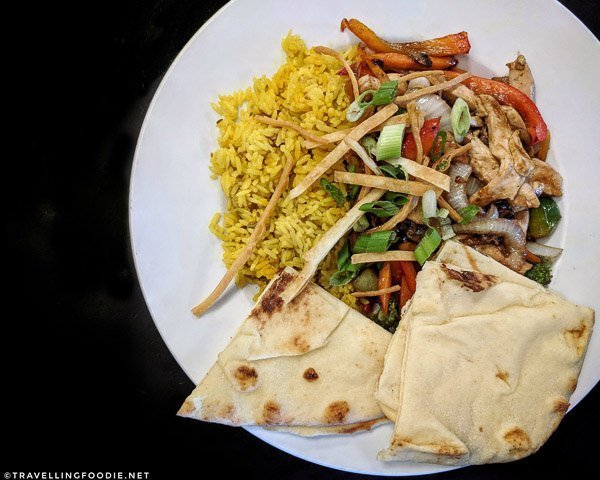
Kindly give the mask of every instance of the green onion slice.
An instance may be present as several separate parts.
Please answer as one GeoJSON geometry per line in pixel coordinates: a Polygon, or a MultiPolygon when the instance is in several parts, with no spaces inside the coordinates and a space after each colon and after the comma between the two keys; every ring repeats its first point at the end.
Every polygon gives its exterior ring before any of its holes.
{"type": "Polygon", "coordinates": [[[338,205],[343,206],[345,202],[345,197],[341,190],[326,179],[326,178],[322,177],[320,182],[321,187],[332,196],[338,205]]]}
{"type": "Polygon", "coordinates": [[[386,192],[383,197],[384,200],[389,201],[393,203],[397,206],[401,206],[406,204],[407,202],[408,204],[408,198],[404,195],[400,193],[394,192],[386,192]]]}
{"type": "Polygon", "coordinates": [[[347,240],[338,254],[337,263],[338,270],[343,270],[346,265],[350,262],[350,252],[349,243],[347,240]]]}
{"type": "Polygon", "coordinates": [[[423,218],[426,220],[433,217],[436,217],[437,211],[437,198],[435,192],[432,190],[427,190],[423,195],[421,201],[423,218]]]}
{"type": "Polygon", "coordinates": [[[417,246],[415,250],[415,255],[416,259],[422,267],[425,262],[433,253],[437,249],[441,243],[442,239],[438,231],[434,228],[429,228],[417,246]]]}
{"type": "Polygon", "coordinates": [[[363,215],[357,220],[353,226],[353,230],[358,233],[362,233],[370,227],[370,225],[369,221],[365,215],[363,215]]]}
{"type": "MultiPolygon", "coordinates": [[[[346,196],[346,199],[351,202],[355,200],[360,192],[361,186],[357,185],[348,185],[348,192],[346,196]]],[[[350,165],[348,169],[348,172],[353,173],[357,170],[356,169],[354,165],[350,165]]]]}
{"type": "Polygon", "coordinates": [[[386,105],[390,103],[395,99],[397,93],[398,83],[398,79],[393,81],[389,81],[383,82],[377,92],[374,93],[371,105],[376,106],[386,105]]]}
{"type": "Polygon", "coordinates": [[[467,103],[461,98],[457,98],[451,110],[451,125],[455,139],[459,142],[462,141],[469,130],[471,117],[467,103]]]}
{"type": "Polygon", "coordinates": [[[459,224],[467,224],[480,212],[480,208],[476,205],[470,204],[463,208],[458,211],[459,215],[464,219],[459,224]]]}
{"type": "Polygon", "coordinates": [[[376,154],[377,141],[371,136],[367,135],[361,139],[360,143],[367,152],[369,156],[374,157],[376,154]]]}
{"type": "Polygon", "coordinates": [[[363,204],[358,208],[362,211],[374,214],[381,218],[385,218],[393,216],[399,211],[399,207],[392,202],[388,201],[380,201],[382,200],[363,204]]]}
{"type": "Polygon", "coordinates": [[[398,158],[400,157],[405,128],[405,124],[398,124],[396,125],[389,125],[384,127],[381,132],[377,144],[377,161],[383,161],[398,158]]]}
{"type": "Polygon", "coordinates": [[[378,253],[387,251],[390,246],[396,238],[396,235],[394,231],[380,231],[375,233],[361,235],[357,240],[354,246],[353,253],[378,253]]]}

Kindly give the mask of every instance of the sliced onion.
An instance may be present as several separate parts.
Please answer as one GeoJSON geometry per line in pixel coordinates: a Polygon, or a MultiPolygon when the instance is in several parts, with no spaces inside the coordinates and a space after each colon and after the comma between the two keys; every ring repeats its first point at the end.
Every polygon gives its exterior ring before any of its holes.
{"type": "Polygon", "coordinates": [[[495,219],[499,218],[499,212],[495,204],[492,203],[489,208],[486,214],[486,217],[491,219],[495,219]]]}
{"type": "Polygon", "coordinates": [[[426,219],[431,218],[436,216],[437,212],[437,199],[434,190],[427,190],[423,195],[421,200],[422,206],[422,210],[423,218],[426,219]]]}
{"type": "Polygon", "coordinates": [[[466,182],[472,171],[470,165],[458,162],[452,164],[448,172],[450,179],[450,189],[446,197],[449,204],[456,210],[460,210],[469,204],[466,193],[466,182]],[[463,181],[456,182],[457,177],[463,181]]]}
{"type": "Polygon", "coordinates": [[[526,246],[529,251],[534,254],[538,256],[544,257],[548,257],[554,259],[558,257],[562,253],[563,249],[542,244],[535,242],[527,242],[526,246]]]}
{"type": "Polygon", "coordinates": [[[483,187],[484,184],[477,177],[473,175],[471,175],[468,179],[466,186],[466,192],[467,196],[471,196],[483,187]]]}
{"type": "Polygon", "coordinates": [[[431,86],[431,84],[429,80],[425,77],[419,77],[413,79],[409,81],[407,88],[407,92],[431,86]]]}
{"type": "Polygon", "coordinates": [[[440,96],[433,94],[429,94],[418,98],[415,102],[420,111],[424,116],[425,120],[440,117],[440,131],[451,131],[451,108],[440,96]]]}
{"type": "Polygon", "coordinates": [[[512,220],[501,218],[496,219],[484,218],[478,218],[465,225],[453,224],[453,231],[458,234],[464,233],[469,234],[492,234],[503,237],[505,246],[509,249],[510,253],[506,260],[506,265],[514,271],[518,271],[520,266],[523,264],[525,256],[525,234],[519,225],[512,220]]]}

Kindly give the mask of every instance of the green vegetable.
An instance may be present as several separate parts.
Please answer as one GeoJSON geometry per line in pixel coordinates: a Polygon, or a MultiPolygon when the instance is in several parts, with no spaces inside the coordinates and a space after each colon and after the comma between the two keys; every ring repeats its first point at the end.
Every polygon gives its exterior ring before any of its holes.
{"type": "Polygon", "coordinates": [[[380,170],[386,174],[385,176],[402,179],[404,174],[402,170],[398,167],[397,167],[385,164],[387,165],[381,165],[379,166],[380,170]]]}
{"type": "Polygon", "coordinates": [[[360,143],[367,152],[369,156],[375,157],[376,153],[377,141],[372,137],[367,135],[361,139],[360,143]]]}
{"type": "Polygon", "coordinates": [[[552,260],[548,257],[539,257],[542,259],[542,263],[534,264],[533,267],[524,274],[529,279],[533,280],[542,285],[547,285],[551,282],[552,278],[552,260]]]}
{"type": "Polygon", "coordinates": [[[387,251],[390,246],[396,238],[396,235],[394,231],[381,231],[373,233],[361,235],[357,240],[354,246],[353,253],[366,253],[383,252],[387,251]]]}
{"type": "Polygon", "coordinates": [[[396,96],[397,91],[398,81],[389,81],[381,84],[380,88],[377,91],[373,90],[367,90],[361,94],[352,103],[347,110],[346,117],[349,122],[354,122],[361,118],[367,108],[372,106],[374,107],[388,104],[392,102],[396,96]],[[366,96],[371,96],[371,100],[365,101],[366,96]]]}
{"type": "Polygon", "coordinates": [[[415,255],[416,259],[422,267],[425,262],[438,247],[442,240],[440,235],[436,229],[430,227],[426,232],[424,236],[421,240],[417,246],[415,250],[415,255]]]}
{"type": "Polygon", "coordinates": [[[431,162],[437,161],[444,153],[447,140],[447,131],[439,131],[436,136],[432,145],[430,152],[430,156],[431,162]],[[438,146],[437,138],[440,138],[439,147],[438,146]]]}
{"type": "Polygon", "coordinates": [[[349,244],[347,240],[346,242],[338,254],[337,265],[338,271],[331,276],[328,283],[332,286],[340,286],[345,285],[351,281],[357,276],[363,266],[359,264],[352,265],[349,244]]]}
{"type": "Polygon", "coordinates": [[[360,206],[359,210],[374,214],[381,218],[385,218],[394,216],[395,214],[399,212],[399,207],[392,202],[388,201],[376,201],[374,202],[366,203],[360,206]]]}
{"type": "Polygon", "coordinates": [[[440,171],[445,170],[448,165],[448,161],[444,161],[442,162],[436,166],[436,170],[440,171]]]}
{"type": "Polygon", "coordinates": [[[550,235],[555,229],[561,218],[561,213],[556,203],[552,198],[546,197],[540,197],[540,206],[537,208],[530,209],[530,217],[528,231],[528,235],[536,239],[550,235]]]}
{"type": "Polygon", "coordinates": [[[345,202],[345,197],[341,190],[330,182],[324,177],[320,179],[320,184],[323,189],[331,195],[338,205],[343,206],[345,202]]]}
{"type": "Polygon", "coordinates": [[[480,208],[476,205],[470,204],[463,208],[458,211],[459,215],[464,219],[459,223],[463,225],[470,223],[473,218],[480,212],[480,208]]]}
{"type": "Polygon", "coordinates": [[[406,204],[407,202],[408,204],[408,198],[404,195],[400,193],[394,192],[386,192],[383,197],[384,200],[389,201],[393,203],[397,206],[401,206],[406,204]]]}
{"type": "Polygon", "coordinates": [[[399,314],[399,310],[397,302],[392,295],[388,307],[388,313],[386,316],[381,309],[371,316],[371,320],[378,324],[393,334],[395,332],[400,320],[399,314]]]}
{"type": "Polygon", "coordinates": [[[471,118],[467,103],[461,98],[457,98],[451,110],[451,125],[455,139],[459,142],[461,142],[469,131],[471,118]]]}
{"type": "Polygon", "coordinates": [[[377,144],[377,161],[383,161],[400,157],[405,128],[405,124],[398,124],[396,125],[389,125],[384,127],[381,132],[377,144]]]}
{"type": "MultiPolygon", "coordinates": [[[[360,192],[361,186],[357,185],[349,185],[348,188],[348,192],[346,196],[346,199],[351,202],[355,200],[360,192]]],[[[356,169],[354,165],[350,165],[348,169],[349,173],[353,173],[357,170],[356,169]]]]}
{"type": "Polygon", "coordinates": [[[376,271],[372,268],[366,268],[354,279],[353,284],[356,290],[361,291],[374,291],[378,289],[378,275],[376,271]]]}
{"type": "Polygon", "coordinates": [[[363,215],[357,220],[353,226],[354,231],[359,233],[363,232],[368,229],[370,225],[369,221],[365,215],[363,215]]]}

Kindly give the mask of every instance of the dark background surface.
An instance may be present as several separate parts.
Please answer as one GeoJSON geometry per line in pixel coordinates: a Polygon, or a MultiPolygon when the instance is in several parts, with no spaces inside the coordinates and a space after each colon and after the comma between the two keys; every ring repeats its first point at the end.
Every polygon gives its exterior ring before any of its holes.
{"type": "MultiPolygon", "coordinates": [[[[307,463],[269,446],[243,430],[185,420],[174,415],[193,385],[174,360],[156,330],[137,283],[130,248],[127,209],[130,170],[137,137],[146,110],[162,75],[191,36],[225,2],[182,0],[129,0],[120,2],[82,2],[78,4],[25,4],[20,12],[5,17],[6,24],[14,22],[20,32],[6,48],[10,88],[4,90],[7,102],[18,101],[19,108],[3,138],[16,150],[6,156],[3,196],[7,220],[2,224],[8,241],[4,321],[9,333],[2,335],[3,401],[1,431],[9,446],[0,453],[2,471],[138,470],[150,472],[150,478],[187,478],[191,470],[205,477],[208,465],[217,465],[223,474],[239,474],[247,478],[314,479],[348,479],[360,477],[307,463]]],[[[470,468],[429,477],[433,479],[524,478],[567,473],[584,468],[598,472],[597,433],[599,425],[600,391],[598,385],[564,420],[556,433],[536,455],[515,463],[470,468]]],[[[600,31],[598,2],[564,1],[567,6],[598,36],[600,31]]]]}

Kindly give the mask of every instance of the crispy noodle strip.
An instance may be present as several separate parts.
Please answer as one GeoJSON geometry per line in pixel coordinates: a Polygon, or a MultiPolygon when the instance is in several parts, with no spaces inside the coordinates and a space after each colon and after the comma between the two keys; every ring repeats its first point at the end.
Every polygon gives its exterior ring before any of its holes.
{"type": "Polygon", "coordinates": [[[428,71],[423,71],[413,72],[408,74],[404,74],[392,73],[388,74],[389,80],[394,81],[392,80],[397,80],[400,82],[407,82],[413,79],[417,78],[441,75],[445,74],[443,70],[430,70],[428,71]]]}
{"type": "MultiPolygon", "coordinates": [[[[348,129],[340,130],[316,137],[320,140],[318,143],[309,139],[305,142],[306,148],[311,149],[323,145],[340,141],[344,139],[344,137],[353,129],[348,129]]],[[[401,124],[403,123],[408,125],[408,118],[407,114],[399,114],[401,115],[396,115],[390,118],[386,121],[372,129],[368,133],[376,132],[382,130],[385,126],[401,124]]]]}
{"type": "Polygon", "coordinates": [[[413,251],[394,250],[380,253],[361,253],[352,255],[351,260],[351,264],[373,263],[389,261],[416,261],[416,259],[413,251]]]}
{"type": "Polygon", "coordinates": [[[420,136],[420,131],[422,127],[424,122],[424,118],[417,107],[415,102],[410,102],[407,106],[408,115],[410,120],[411,128],[412,133],[414,138],[417,151],[417,155],[415,161],[419,164],[423,164],[423,151],[422,142],[420,136]]]}
{"type": "Polygon", "coordinates": [[[394,286],[378,290],[372,291],[353,292],[351,295],[357,298],[364,297],[371,297],[378,296],[390,293],[393,293],[401,289],[400,285],[394,285],[394,286]]]}
{"type": "MultiPolygon", "coordinates": [[[[293,199],[299,196],[305,191],[330,168],[343,157],[351,148],[344,142],[340,142],[333,150],[322,159],[320,163],[315,166],[297,186],[290,191],[289,198],[293,199]]],[[[358,141],[371,130],[392,116],[398,109],[397,105],[391,103],[384,107],[375,114],[362,122],[351,130],[347,135],[348,138],[358,141]]]]}
{"type": "MultiPolygon", "coordinates": [[[[358,197],[357,197],[359,201],[363,199],[367,193],[371,190],[370,187],[364,186],[362,186],[360,191],[359,192],[358,197]]],[[[364,171],[364,173],[368,175],[371,173],[369,169],[365,168],[364,171]]]]}
{"type": "Polygon", "coordinates": [[[416,207],[418,203],[418,197],[414,196],[408,196],[408,201],[397,214],[392,217],[385,223],[368,231],[370,233],[378,231],[382,231],[389,230],[393,229],[397,225],[405,220],[416,207]]]}
{"type": "Polygon", "coordinates": [[[268,223],[270,218],[274,211],[279,200],[288,184],[290,175],[294,164],[294,160],[291,156],[285,165],[280,177],[279,181],[267,205],[261,215],[249,239],[247,244],[242,250],[239,255],[229,268],[223,277],[209,296],[199,304],[192,309],[192,313],[197,316],[201,315],[211,307],[215,303],[225,290],[231,281],[239,272],[243,267],[251,256],[257,245],[267,231],[268,223]]]}
{"type": "Polygon", "coordinates": [[[360,94],[357,80],[355,75],[347,61],[343,57],[340,53],[334,50],[327,47],[321,46],[317,46],[313,48],[315,52],[331,56],[339,60],[343,65],[345,69],[349,76],[352,86],[355,100],[360,94]]]}
{"type": "Polygon", "coordinates": [[[281,296],[285,303],[291,302],[310,281],[316,272],[321,262],[334,247],[343,236],[349,231],[357,220],[366,213],[360,210],[360,206],[366,203],[376,201],[383,196],[385,190],[373,189],[360,201],[359,201],[347,212],[345,216],[338,220],[304,256],[303,258],[305,262],[304,267],[300,273],[288,286],[282,293],[281,296]]]}
{"type": "Polygon", "coordinates": [[[448,210],[449,214],[448,214],[454,221],[458,223],[462,221],[463,219],[459,213],[440,195],[437,200],[438,200],[438,205],[440,208],[444,208],[448,210]]]}
{"type": "Polygon", "coordinates": [[[320,136],[315,135],[307,130],[292,122],[284,120],[273,119],[269,117],[261,115],[255,115],[253,118],[262,123],[273,126],[281,128],[289,128],[295,131],[307,139],[314,143],[320,144],[328,143],[324,140],[322,140],[320,136]]]}
{"type": "Polygon", "coordinates": [[[460,156],[467,152],[471,149],[471,142],[456,149],[451,150],[438,159],[431,167],[431,168],[441,172],[445,172],[450,166],[451,162],[455,157],[460,156]],[[442,168],[438,169],[438,165],[442,165],[442,168]]]}
{"type": "Polygon", "coordinates": [[[473,75],[469,72],[466,72],[459,75],[453,79],[445,82],[420,89],[414,91],[401,96],[396,97],[394,101],[397,105],[404,105],[409,102],[425,95],[438,92],[444,90],[460,83],[473,75]]]}

